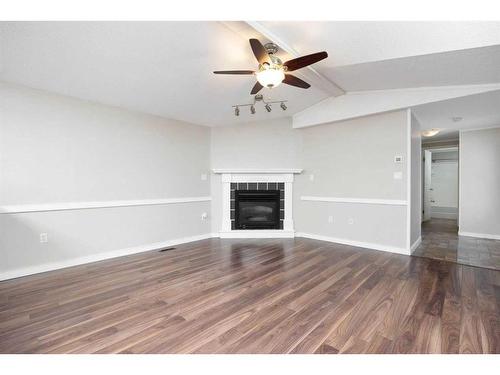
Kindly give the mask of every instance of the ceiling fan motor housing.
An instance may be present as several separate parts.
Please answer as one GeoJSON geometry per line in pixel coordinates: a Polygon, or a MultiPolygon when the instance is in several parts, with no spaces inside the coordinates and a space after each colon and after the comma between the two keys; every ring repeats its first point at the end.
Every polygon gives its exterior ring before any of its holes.
{"type": "Polygon", "coordinates": [[[269,55],[271,55],[275,54],[278,50],[278,46],[275,44],[271,42],[269,43],[264,44],[264,48],[265,48],[269,55]]]}

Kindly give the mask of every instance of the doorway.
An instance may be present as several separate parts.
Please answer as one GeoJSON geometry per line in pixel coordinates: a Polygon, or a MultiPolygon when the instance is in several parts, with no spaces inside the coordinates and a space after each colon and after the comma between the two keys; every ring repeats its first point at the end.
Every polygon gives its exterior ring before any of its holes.
{"type": "Polygon", "coordinates": [[[422,165],[422,243],[411,255],[468,265],[500,270],[500,241],[462,236],[458,236],[459,190],[459,145],[451,147],[443,148],[434,148],[424,147],[422,165]]]}
{"type": "Polygon", "coordinates": [[[443,148],[427,148],[423,150],[422,171],[422,200],[423,204],[422,211],[422,243],[415,251],[413,255],[442,260],[458,262],[458,209],[459,201],[458,197],[459,183],[459,150],[457,146],[443,148]]]}
{"type": "Polygon", "coordinates": [[[423,210],[423,221],[426,222],[435,219],[444,219],[454,221],[456,224],[458,217],[458,203],[459,168],[458,147],[449,147],[451,148],[430,149],[426,149],[424,153],[423,196],[424,207],[423,210]]]}

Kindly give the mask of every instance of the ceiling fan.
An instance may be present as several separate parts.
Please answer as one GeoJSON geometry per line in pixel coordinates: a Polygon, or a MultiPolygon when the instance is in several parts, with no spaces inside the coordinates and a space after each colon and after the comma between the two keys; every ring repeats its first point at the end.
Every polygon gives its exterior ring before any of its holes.
{"type": "Polygon", "coordinates": [[[275,54],[279,48],[273,43],[268,43],[264,45],[257,39],[249,39],[250,45],[255,56],[259,64],[257,71],[247,70],[213,71],[216,74],[248,75],[256,75],[257,81],[251,91],[252,95],[256,94],[264,87],[272,88],[277,86],[282,83],[305,89],[309,88],[310,84],[295,76],[288,73],[318,62],[328,57],[327,52],[320,52],[296,58],[283,63],[275,54]]]}

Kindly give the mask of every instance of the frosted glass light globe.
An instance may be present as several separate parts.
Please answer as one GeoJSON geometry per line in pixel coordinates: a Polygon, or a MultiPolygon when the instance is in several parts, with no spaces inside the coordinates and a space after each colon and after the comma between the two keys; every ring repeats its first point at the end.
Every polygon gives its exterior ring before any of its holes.
{"type": "Polygon", "coordinates": [[[268,69],[264,69],[256,73],[256,77],[258,81],[261,85],[265,87],[272,88],[278,86],[285,79],[285,75],[282,69],[278,68],[270,68],[268,69]]]}

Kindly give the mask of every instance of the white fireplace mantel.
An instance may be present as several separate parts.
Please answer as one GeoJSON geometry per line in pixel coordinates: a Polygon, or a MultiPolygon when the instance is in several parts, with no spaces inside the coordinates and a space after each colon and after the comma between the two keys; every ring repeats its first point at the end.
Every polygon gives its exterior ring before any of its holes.
{"type": "Polygon", "coordinates": [[[295,174],[301,173],[303,169],[212,169],[215,174],[221,174],[222,192],[222,222],[220,236],[222,238],[271,238],[275,237],[288,238],[293,238],[295,233],[294,229],[293,214],[293,192],[292,188],[295,174]],[[230,183],[245,182],[249,183],[256,182],[276,182],[285,184],[285,214],[282,230],[231,230],[230,207],[230,183]]]}
{"type": "Polygon", "coordinates": [[[213,169],[213,172],[217,174],[229,174],[227,173],[236,174],[299,174],[304,170],[300,169],[213,169]]]}

